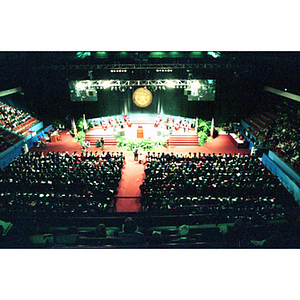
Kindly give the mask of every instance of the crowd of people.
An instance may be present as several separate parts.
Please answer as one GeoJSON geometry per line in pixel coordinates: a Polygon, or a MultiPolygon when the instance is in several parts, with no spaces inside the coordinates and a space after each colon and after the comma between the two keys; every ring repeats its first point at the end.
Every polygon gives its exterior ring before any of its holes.
{"type": "Polygon", "coordinates": [[[8,105],[0,101],[0,153],[6,150],[17,142],[21,140],[22,138],[21,134],[17,132],[18,126],[25,123],[33,117],[31,115],[21,110],[8,105]]]}
{"type": "Polygon", "coordinates": [[[284,157],[285,161],[297,170],[300,171],[300,165],[299,161],[300,151],[300,134],[299,130],[300,126],[300,117],[299,119],[300,110],[282,107],[280,111],[278,112],[279,116],[275,119],[271,121],[267,124],[266,128],[260,130],[255,133],[255,135],[259,143],[263,146],[268,147],[284,157]]]}
{"type": "Polygon", "coordinates": [[[5,104],[1,102],[0,103],[0,121],[1,125],[10,129],[13,130],[19,125],[25,122],[33,117],[30,114],[25,112],[21,110],[5,104]]]}
{"type": "Polygon", "coordinates": [[[108,205],[112,201],[113,197],[117,192],[118,184],[121,177],[121,172],[124,162],[124,157],[123,153],[104,152],[84,152],[80,154],[64,152],[49,152],[45,153],[41,152],[29,152],[20,156],[7,166],[0,170],[0,188],[1,192],[0,199],[0,203],[1,211],[19,212],[23,211],[42,212],[44,208],[46,211],[77,212],[83,212],[102,209],[104,204],[108,205]]]}
{"type": "Polygon", "coordinates": [[[0,153],[4,151],[9,148],[9,147],[13,145],[6,139],[7,134],[5,129],[4,128],[0,128],[0,153]]]}
{"type": "Polygon", "coordinates": [[[277,178],[273,176],[258,158],[248,155],[224,155],[193,153],[180,154],[148,153],[146,158],[145,173],[146,177],[140,187],[142,194],[141,203],[144,211],[179,211],[186,207],[191,206],[190,211],[223,215],[229,220],[231,215],[235,218],[237,214],[244,215],[248,214],[249,218],[254,218],[258,215],[265,219],[282,217],[284,204],[294,204],[293,198],[287,191],[277,178]]]}

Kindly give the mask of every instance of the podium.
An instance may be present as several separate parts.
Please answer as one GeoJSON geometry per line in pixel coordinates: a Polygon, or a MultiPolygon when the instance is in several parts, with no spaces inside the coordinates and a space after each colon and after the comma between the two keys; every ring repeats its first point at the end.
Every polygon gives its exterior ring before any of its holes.
{"type": "Polygon", "coordinates": [[[55,143],[56,142],[60,139],[59,134],[51,134],[50,139],[50,141],[55,143]]]}
{"type": "Polygon", "coordinates": [[[144,128],[138,128],[137,131],[137,138],[139,139],[143,139],[144,138],[143,129],[144,128]]]}

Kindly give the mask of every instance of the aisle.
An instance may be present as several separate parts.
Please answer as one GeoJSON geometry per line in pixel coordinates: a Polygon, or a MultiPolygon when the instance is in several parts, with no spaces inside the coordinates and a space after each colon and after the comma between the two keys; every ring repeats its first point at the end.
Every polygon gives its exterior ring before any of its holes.
{"type": "Polygon", "coordinates": [[[145,177],[144,170],[144,165],[137,162],[133,160],[133,153],[126,153],[126,163],[122,170],[122,177],[119,183],[118,193],[117,193],[116,197],[127,197],[125,198],[118,198],[117,202],[116,207],[117,212],[140,212],[141,210],[140,199],[135,197],[140,197],[141,193],[139,187],[145,177]]]}

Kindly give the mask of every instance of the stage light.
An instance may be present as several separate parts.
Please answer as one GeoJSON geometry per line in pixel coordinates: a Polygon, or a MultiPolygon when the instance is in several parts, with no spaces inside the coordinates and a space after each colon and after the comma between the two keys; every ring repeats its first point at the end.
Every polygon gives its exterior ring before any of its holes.
{"type": "Polygon", "coordinates": [[[201,85],[200,85],[199,81],[196,80],[191,83],[191,88],[196,90],[200,88],[201,85]]]}
{"type": "Polygon", "coordinates": [[[102,84],[103,88],[105,89],[109,87],[110,85],[110,81],[104,81],[102,84]]]}
{"type": "Polygon", "coordinates": [[[169,80],[166,81],[166,86],[170,88],[175,88],[175,83],[173,81],[169,80]]]}
{"type": "Polygon", "coordinates": [[[82,82],[80,81],[76,83],[76,87],[78,90],[82,90],[86,88],[86,85],[82,82]]]}
{"type": "Polygon", "coordinates": [[[6,235],[9,231],[13,225],[11,222],[7,222],[0,220],[0,227],[1,225],[3,229],[2,236],[6,236],[6,235]]]}
{"type": "Polygon", "coordinates": [[[156,52],[152,52],[149,54],[149,58],[162,58],[166,57],[166,53],[161,51],[154,51],[156,52]]]}
{"type": "Polygon", "coordinates": [[[221,56],[221,54],[222,53],[213,51],[209,51],[208,50],[207,55],[213,56],[211,57],[217,58],[221,56]]]}
{"type": "Polygon", "coordinates": [[[190,53],[190,57],[193,58],[199,58],[203,57],[203,53],[199,51],[194,51],[190,53]]]}
{"type": "Polygon", "coordinates": [[[84,59],[86,57],[91,56],[91,52],[77,52],[76,54],[77,58],[84,59]]]}
{"type": "Polygon", "coordinates": [[[174,58],[178,58],[183,57],[183,54],[179,52],[176,51],[173,51],[168,53],[169,55],[169,57],[174,58]]]}
{"type": "Polygon", "coordinates": [[[108,58],[108,53],[104,51],[99,51],[95,53],[95,57],[98,58],[99,58],[103,59],[108,58]]]}

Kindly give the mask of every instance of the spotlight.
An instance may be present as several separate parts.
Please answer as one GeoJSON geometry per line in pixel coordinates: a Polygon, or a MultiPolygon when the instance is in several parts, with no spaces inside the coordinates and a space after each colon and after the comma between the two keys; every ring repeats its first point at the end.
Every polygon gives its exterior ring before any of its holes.
{"type": "Polygon", "coordinates": [[[2,236],[6,236],[6,235],[9,231],[13,225],[11,222],[7,222],[0,220],[0,226],[4,227],[3,228],[2,236]]]}
{"type": "Polygon", "coordinates": [[[102,85],[104,89],[109,87],[110,85],[110,81],[106,81],[102,83],[102,85]]]}
{"type": "Polygon", "coordinates": [[[173,81],[169,80],[166,81],[166,86],[170,88],[175,88],[175,83],[173,81]]]}
{"type": "Polygon", "coordinates": [[[199,89],[201,85],[200,85],[199,81],[195,80],[197,81],[193,81],[191,84],[191,88],[194,89],[199,89]]]}
{"type": "Polygon", "coordinates": [[[87,87],[86,86],[83,82],[77,82],[76,84],[76,88],[79,90],[81,90],[87,87]]]}

